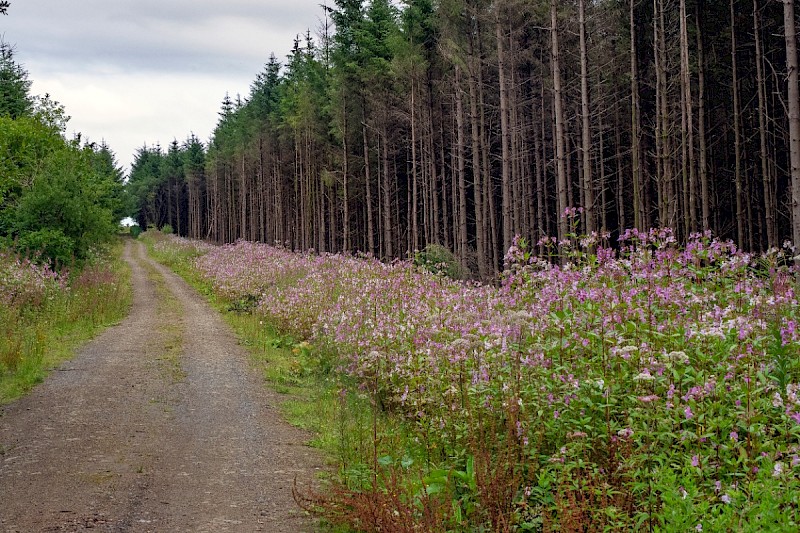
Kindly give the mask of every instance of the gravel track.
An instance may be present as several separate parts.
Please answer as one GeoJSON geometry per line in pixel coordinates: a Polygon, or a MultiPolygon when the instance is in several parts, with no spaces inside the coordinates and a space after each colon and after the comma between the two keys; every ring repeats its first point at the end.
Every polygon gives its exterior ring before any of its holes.
{"type": "Polygon", "coordinates": [[[227,326],[196,292],[170,271],[147,257],[141,242],[128,241],[124,259],[131,265],[134,301],[129,317],[88,344],[73,360],[61,366],[28,396],[0,410],[0,532],[64,531],[234,531],[296,532],[313,531],[313,523],[296,505],[290,492],[295,478],[301,488],[313,483],[315,472],[323,466],[319,454],[304,444],[310,436],[283,421],[278,411],[279,396],[267,389],[227,326]]]}

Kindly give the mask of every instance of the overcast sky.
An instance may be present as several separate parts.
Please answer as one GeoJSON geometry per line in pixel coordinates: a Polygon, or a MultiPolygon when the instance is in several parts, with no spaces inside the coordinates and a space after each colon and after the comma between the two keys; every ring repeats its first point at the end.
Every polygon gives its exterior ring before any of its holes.
{"type": "Polygon", "coordinates": [[[208,0],[12,0],[8,16],[0,16],[0,33],[4,41],[16,46],[16,59],[23,64],[33,81],[33,94],[48,93],[66,107],[70,119],[67,135],[77,132],[93,141],[105,140],[115,153],[120,164],[127,169],[136,150],[144,144],[166,146],[176,137],[180,143],[192,132],[203,140],[207,140],[218,118],[217,112],[226,93],[247,95],[251,83],[273,52],[283,62],[297,34],[317,30],[323,15],[322,0],[229,0],[212,2],[208,0]]]}

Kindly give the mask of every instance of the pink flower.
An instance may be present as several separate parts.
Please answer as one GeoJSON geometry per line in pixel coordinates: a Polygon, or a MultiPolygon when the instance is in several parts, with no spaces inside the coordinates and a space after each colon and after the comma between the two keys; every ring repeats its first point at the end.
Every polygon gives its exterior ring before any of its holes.
{"type": "Polygon", "coordinates": [[[619,430],[617,433],[620,437],[627,438],[631,437],[633,434],[633,430],[630,428],[626,428],[619,430]]]}
{"type": "Polygon", "coordinates": [[[644,396],[640,396],[637,398],[639,402],[646,403],[650,403],[658,400],[659,398],[660,397],[654,394],[650,395],[644,396]]]}
{"type": "Polygon", "coordinates": [[[687,420],[692,419],[694,415],[692,411],[690,406],[687,405],[685,409],[684,408],[684,413],[685,417],[687,420]]]}
{"type": "Polygon", "coordinates": [[[691,461],[692,466],[695,467],[699,467],[700,462],[699,459],[699,455],[693,455],[691,461]]]}

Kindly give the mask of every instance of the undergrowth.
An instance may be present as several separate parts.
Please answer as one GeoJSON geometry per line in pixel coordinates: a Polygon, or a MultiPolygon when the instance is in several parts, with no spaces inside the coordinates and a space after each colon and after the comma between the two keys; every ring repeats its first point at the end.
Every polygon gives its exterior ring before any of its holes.
{"type": "Polygon", "coordinates": [[[74,355],[76,349],[104,328],[119,321],[128,313],[132,299],[129,268],[121,259],[123,245],[120,240],[107,250],[97,254],[78,272],[54,272],[45,266],[37,265],[8,252],[0,252],[0,404],[7,403],[21,396],[43,380],[49,372],[74,355]]]}
{"type": "Polygon", "coordinates": [[[462,282],[403,263],[386,264],[345,255],[316,255],[245,242],[197,251],[198,244],[171,236],[154,247],[195,255],[185,265],[197,282],[234,316],[280,388],[305,401],[311,427],[336,463],[336,473],[324,493],[297,493],[302,505],[323,515],[337,531],[797,531],[800,527],[800,380],[797,270],[784,249],[753,257],[708,234],[693,235],[685,247],[679,247],[669,229],[625,232],[614,250],[595,237],[574,237],[560,243],[545,238],[534,247],[519,238],[507,253],[505,273],[495,286],[462,282]]]}

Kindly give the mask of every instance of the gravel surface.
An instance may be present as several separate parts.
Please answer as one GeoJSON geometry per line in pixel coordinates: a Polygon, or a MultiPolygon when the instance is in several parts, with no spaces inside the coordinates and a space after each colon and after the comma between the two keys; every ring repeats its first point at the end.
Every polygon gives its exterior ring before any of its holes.
{"type": "Polygon", "coordinates": [[[281,397],[269,391],[220,317],[180,278],[148,258],[141,243],[129,241],[124,256],[131,266],[135,300],[129,317],[91,342],[71,361],[61,366],[28,396],[0,410],[0,532],[65,531],[187,531],[298,532],[315,530],[313,521],[295,505],[291,492],[295,477],[299,487],[308,487],[323,464],[319,453],[304,444],[310,436],[282,421],[277,406],[281,397]]]}

